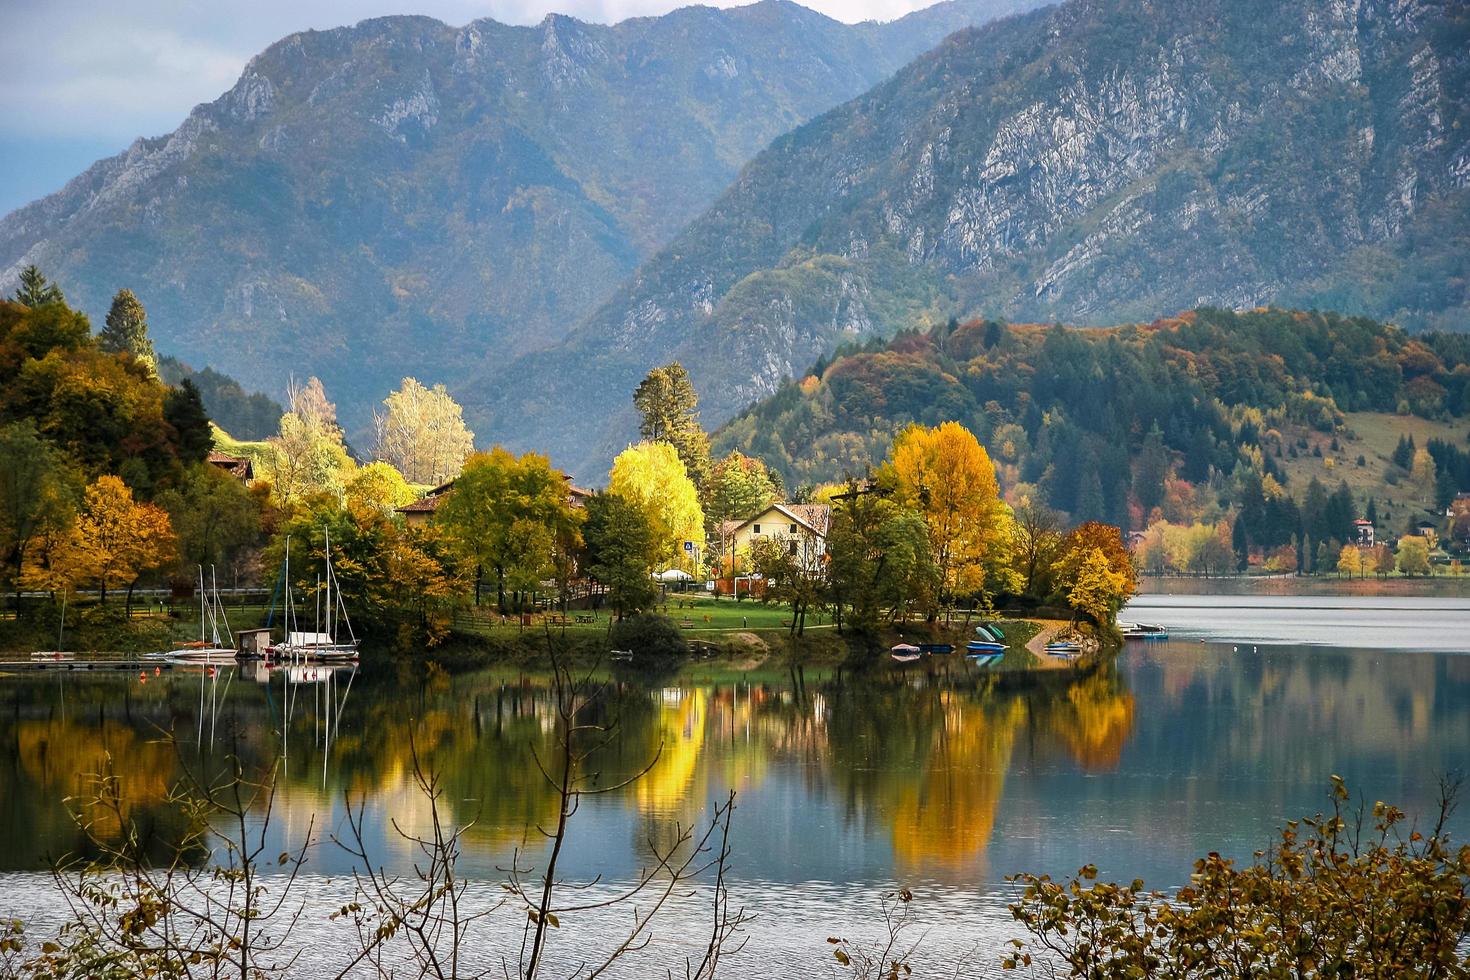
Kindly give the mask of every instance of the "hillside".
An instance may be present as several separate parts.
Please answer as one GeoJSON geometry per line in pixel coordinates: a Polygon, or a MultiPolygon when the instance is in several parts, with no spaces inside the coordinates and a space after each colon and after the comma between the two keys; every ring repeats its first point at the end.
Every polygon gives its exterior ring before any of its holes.
{"type": "Polygon", "coordinates": [[[772,144],[723,196],[561,345],[481,375],[478,431],[553,446],[571,465],[588,470],[632,432],[626,396],[646,368],[676,357],[688,366],[703,394],[706,419],[717,424],[842,342],[976,314],[1023,320],[1117,323],[1205,303],[1241,309],[1269,302],[1370,314],[1412,328],[1470,326],[1470,206],[1470,17],[1462,4],[1395,0],[1275,2],[1226,0],[1075,0],[955,36],[872,91],[772,144]]]}
{"type": "MultiPolygon", "coordinates": [[[[1269,309],[1242,314],[1207,308],[1151,324],[1092,330],[979,321],[912,334],[845,354],[738,416],[716,435],[716,450],[740,449],[778,467],[790,486],[842,479],[882,463],[893,435],[906,424],[957,420],[971,428],[992,451],[1004,489],[1014,497],[1032,496],[1072,514],[1140,528],[1156,505],[1172,520],[1192,519],[1220,505],[1235,503],[1243,478],[1271,476],[1295,496],[1314,478],[1330,487],[1346,479],[1359,502],[1373,496],[1402,513],[1421,496],[1389,459],[1400,434],[1415,434],[1420,449],[1439,439],[1463,451],[1470,404],[1470,336],[1411,335],[1373,320],[1269,309]]],[[[1446,484],[1429,493],[1449,493],[1470,487],[1446,484]]]]}
{"type": "Polygon", "coordinates": [[[251,389],[280,393],[289,375],[320,375],[352,430],[363,431],[372,405],[407,373],[455,384],[482,362],[554,342],[606,298],[633,269],[715,199],[752,155],[780,134],[879,82],[955,29],[1036,4],[1037,0],[953,0],[889,24],[845,25],[783,0],[727,10],[695,7],[606,27],[552,15],[535,27],[511,27],[485,19],[457,28],[424,17],[386,17],[330,31],[292,34],[252,60],[232,90],[193,111],[176,133],[138,141],[123,154],[99,162],[61,191],[0,219],[0,289],[9,289],[22,266],[34,262],[63,286],[72,302],[99,321],[115,289],[131,286],[147,306],[159,351],[230,374],[251,389]]]}

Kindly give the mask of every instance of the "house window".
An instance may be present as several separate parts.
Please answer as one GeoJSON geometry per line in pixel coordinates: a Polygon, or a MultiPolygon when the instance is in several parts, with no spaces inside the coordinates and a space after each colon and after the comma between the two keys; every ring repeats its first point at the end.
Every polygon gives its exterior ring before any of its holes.
{"type": "Polygon", "coordinates": [[[793,535],[797,534],[797,525],[793,523],[789,525],[789,533],[793,535]]]}
{"type": "Polygon", "coordinates": [[[797,554],[797,541],[791,540],[788,545],[789,549],[789,554],[793,556],[797,554]]]}
{"type": "Polygon", "coordinates": [[[761,532],[760,524],[753,524],[753,534],[759,535],[761,532]]]}

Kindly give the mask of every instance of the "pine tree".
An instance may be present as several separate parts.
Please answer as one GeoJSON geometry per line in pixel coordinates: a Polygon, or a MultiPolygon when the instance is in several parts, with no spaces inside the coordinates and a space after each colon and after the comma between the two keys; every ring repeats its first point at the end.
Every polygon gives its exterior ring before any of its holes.
{"type": "Polygon", "coordinates": [[[1238,515],[1232,527],[1232,549],[1235,555],[1237,571],[1244,572],[1248,569],[1249,557],[1249,541],[1245,521],[1238,515]]]}
{"type": "Polygon", "coordinates": [[[186,462],[202,462],[207,456],[213,445],[213,436],[208,415],[204,407],[200,392],[190,379],[184,379],[178,388],[171,389],[165,398],[163,411],[165,420],[176,430],[178,438],[177,444],[179,457],[186,462]]]}
{"type": "Polygon", "coordinates": [[[1412,464],[1416,448],[1414,440],[1412,436],[1401,435],[1397,445],[1391,457],[1393,464],[1404,470],[1408,470],[1412,464]]]}
{"type": "Polygon", "coordinates": [[[47,279],[35,265],[29,265],[20,273],[18,290],[13,296],[14,301],[28,307],[36,308],[46,304],[64,302],[64,297],[59,287],[47,279]]]}
{"type": "Polygon", "coordinates": [[[156,376],[157,372],[157,357],[147,331],[147,316],[144,307],[131,290],[121,288],[114,297],[105,321],[106,325],[98,337],[98,346],[104,351],[111,353],[126,353],[147,366],[156,376]]]}
{"type": "Polygon", "coordinates": [[[1156,421],[1145,439],[1139,454],[1134,473],[1134,494],[1146,515],[1163,500],[1165,482],[1168,476],[1169,461],[1162,433],[1156,421]]]}
{"type": "Polygon", "coordinates": [[[1376,502],[1376,498],[1370,498],[1367,504],[1365,512],[1365,519],[1376,525],[1378,520],[1376,502]]]}
{"type": "Polygon", "coordinates": [[[703,487],[709,472],[709,438],[700,425],[697,412],[698,396],[685,368],[677,361],[650,371],[634,392],[633,401],[641,416],[640,433],[645,440],[673,445],[696,487],[703,487]]]}

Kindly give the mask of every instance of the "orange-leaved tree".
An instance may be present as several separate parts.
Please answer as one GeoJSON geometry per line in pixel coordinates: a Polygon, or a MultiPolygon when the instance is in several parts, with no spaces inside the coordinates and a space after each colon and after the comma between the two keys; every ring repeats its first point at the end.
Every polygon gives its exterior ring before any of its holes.
{"type": "Polygon", "coordinates": [[[1076,527],[1064,537],[1053,566],[1057,591],[1079,612],[1087,614],[1101,624],[1110,623],[1120,608],[1137,591],[1137,579],[1131,556],[1117,527],[1099,522],[1090,521],[1076,527]]]}
{"type": "Polygon", "coordinates": [[[124,584],[128,586],[130,607],[132,589],[141,575],[171,563],[175,556],[175,538],[167,511],[152,504],[135,501],[131,489],[118,477],[104,474],[86,488],[83,502],[60,564],[70,571],[74,584],[95,583],[99,589],[101,601],[105,602],[109,589],[124,584]]]}

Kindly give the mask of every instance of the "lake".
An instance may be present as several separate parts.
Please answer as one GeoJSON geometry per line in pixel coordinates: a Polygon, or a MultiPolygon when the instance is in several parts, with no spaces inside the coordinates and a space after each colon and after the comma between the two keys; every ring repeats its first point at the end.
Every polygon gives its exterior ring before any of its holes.
{"type": "MultiPolygon", "coordinates": [[[[976,976],[1012,934],[1005,875],[1023,870],[1064,875],[1091,861],[1108,877],[1172,888],[1186,881],[1194,858],[1214,849],[1243,859],[1269,842],[1282,822],[1323,808],[1330,774],[1341,774],[1356,793],[1428,815],[1440,774],[1470,769],[1470,601],[1450,599],[1148,595],[1122,617],[1169,625],[1170,640],[1130,645],[1113,668],[1079,679],[1061,676],[1014,688],[965,670],[891,672],[863,681],[733,677],[658,686],[618,685],[599,705],[598,718],[618,720],[619,734],[594,760],[609,783],[658,757],[648,776],[622,791],[586,800],[572,823],[565,858],[568,879],[603,877],[595,895],[629,881],[676,824],[698,823],[730,789],[738,792],[729,896],[757,915],[722,975],[748,977],[826,976],[835,966],[825,937],[880,938],[879,896],[900,884],[912,888],[926,951],[939,958],[971,954],[976,976]]],[[[343,827],[344,797],[365,801],[370,843],[379,862],[406,872],[414,853],[391,829],[390,817],[410,831],[427,826],[426,806],[413,787],[410,739],[444,776],[446,801],[456,821],[469,822],[460,870],[473,881],[471,899],[490,905],[517,846],[540,847],[531,825],[555,815],[554,796],[529,759],[553,744],[554,714],[549,692],[539,679],[494,673],[419,681],[336,675],[328,686],[168,673],[155,677],[30,675],[0,680],[0,916],[19,915],[42,931],[61,914],[46,859],[79,846],[62,799],[81,791],[108,752],[142,818],[164,831],[170,823],[159,803],[182,765],[200,759],[200,727],[217,760],[227,746],[256,765],[278,754],[285,696],[297,699],[286,735],[287,764],[270,830],[272,853],[343,827]],[[330,749],[323,746],[327,703],[340,711],[330,749]],[[172,729],[183,743],[177,753],[156,734],[172,729]]],[[[351,930],[326,914],[350,898],[350,858],[328,841],[313,849],[303,887],[312,905],[296,937],[316,952],[341,949],[351,930]]],[[[655,929],[656,941],[614,976],[658,976],[692,950],[708,908],[696,898],[677,902],[655,929]]],[[[614,936],[623,915],[567,916],[552,951],[566,968],[614,936]]],[[[486,966],[514,953],[522,917],[504,909],[483,922],[475,951],[486,966]]],[[[313,953],[292,975],[329,976],[328,957],[313,953]]],[[[1457,838],[1470,838],[1470,820],[1462,813],[1451,824],[1457,838]]]]}

